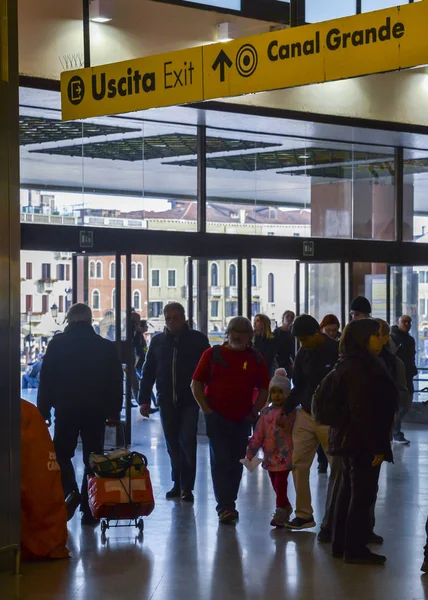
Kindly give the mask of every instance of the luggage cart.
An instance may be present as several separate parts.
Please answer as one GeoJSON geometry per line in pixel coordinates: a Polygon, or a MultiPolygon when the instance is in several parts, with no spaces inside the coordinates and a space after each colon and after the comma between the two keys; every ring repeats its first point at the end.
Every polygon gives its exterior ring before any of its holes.
{"type": "MultiPolygon", "coordinates": [[[[139,530],[139,534],[142,535],[145,524],[143,518],[151,514],[155,506],[149,471],[147,470],[148,463],[147,458],[141,454],[145,467],[143,475],[136,477],[132,475],[130,466],[127,476],[113,478],[89,476],[88,483],[91,510],[95,518],[100,520],[101,532],[104,537],[109,528],[129,527],[134,526],[139,530]],[[106,484],[111,487],[114,486],[121,496],[121,502],[107,502],[94,509],[94,504],[91,500],[92,496],[103,495],[106,484]],[[134,487],[139,487],[145,490],[145,502],[134,502],[133,497],[134,487]]],[[[123,423],[110,423],[110,427],[122,428],[123,432],[122,440],[125,440],[123,423]]],[[[122,447],[127,448],[126,444],[122,447]]]]}

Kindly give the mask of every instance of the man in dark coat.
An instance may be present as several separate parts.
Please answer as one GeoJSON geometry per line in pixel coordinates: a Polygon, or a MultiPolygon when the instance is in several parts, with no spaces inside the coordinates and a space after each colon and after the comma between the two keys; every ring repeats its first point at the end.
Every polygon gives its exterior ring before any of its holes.
{"type": "Polygon", "coordinates": [[[151,392],[156,382],[158,404],[168,452],[171,460],[173,487],[166,495],[167,499],[180,498],[185,501],[194,502],[193,491],[196,473],[197,430],[199,413],[199,407],[194,398],[190,387],[193,374],[204,351],[209,348],[208,338],[200,332],[189,328],[186,322],[184,307],[176,302],[165,305],[164,312],[166,326],[165,331],[152,339],[143,368],[139,397],[140,411],[143,416],[149,416],[151,392]]]}
{"type": "Polygon", "coordinates": [[[91,452],[103,453],[105,424],[106,419],[118,419],[121,411],[123,391],[123,375],[122,366],[114,344],[96,334],[92,326],[92,313],[90,308],[83,304],[77,304],[71,307],[67,317],[68,325],[63,333],[56,335],[49,343],[41,370],[37,404],[42,416],[51,425],[51,408],[55,409],[55,422],[54,443],[58,462],[60,466],[69,520],[80,503],[83,524],[95,524],[88,503],[87,475],[90,473],[89,458],[91,452]],[[79,434],[82,441],[85,470],[80,495],[72,462],[78,440],[79,434]]]}
{"type": "Polygon", "coordinates": [[[395,420],[393,435],[394,441],[401,444],[407,444],[411,443],[405,437],[401,429],[402,420],[412,405],[414,390],[414,385],[413,378],[417,375],[418,371],[415,360],[416,352],[416,346],[414,338],[409,334],[412,324],[411,316],[404,315],[399,318],[398,325],[391,327],[391,337],[397,349],[396,356],[402,360],[404,364],[406,372],[407,387],[408,393],[408,402],[405,404],[401,404],[395,420]]]}
{"type": "MultiPolygon", "coordinates": [[[[320,443],[327,453],[329,428],[315,422],[311,413],[312,397],[316,389],[323,379],[333,368],[338,359],[338,342],[321,333],[318,322],[310,315],[302,314],[296,320],[293,327],[293,334],[301,344],[294,363],[293,378],[294,387],[286,402],[285,411],[288,415],[300,405],[296,418],[293,434],[294,449],[293,454],[293,476],[296,493],[296,501],[295,518],[285,525],[291,529],[303,529],[312,528],[316,526],[313,516],[309,478],[311,466],[320,443]]],[[[335,476],[332,470],[331,478],[335,476]]]]}

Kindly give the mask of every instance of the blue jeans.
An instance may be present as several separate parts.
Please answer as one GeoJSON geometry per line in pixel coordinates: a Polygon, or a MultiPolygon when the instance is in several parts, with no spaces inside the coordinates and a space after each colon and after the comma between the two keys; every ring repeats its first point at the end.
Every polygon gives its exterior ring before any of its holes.
{"type": "Polygon", "coordinates": [[[199,411],[199,407],[195,401],[194,405],[184,406],[175,406],[171,404],[160,407],[160,416],[167,446],[167,450],[170,457],[172,473],[172,479],[175,486],[185,491],[192,491],[194,487],[196,472],[197,446],[197,431],[199,411]]]}
{"type": "Polygon", "coordinates": [[[34,388],[37,389],[39,385],[39,377],[32,377],[25,373],[22,376],[22,389],[34,388]]]}
{"type": "Polygon", "coordinates": [[[214,412],[205,416],[207,433],[210,445],[210,456],[212,480],[217,504],[216,510],[219,514],[224,510],[235,510],[236,503],[243,470],[243,466],[239,461],[245,457],[248,443],[248,437],[250,424],[246,419],[238,423],[229,421],[217,413],[214,412]]]}

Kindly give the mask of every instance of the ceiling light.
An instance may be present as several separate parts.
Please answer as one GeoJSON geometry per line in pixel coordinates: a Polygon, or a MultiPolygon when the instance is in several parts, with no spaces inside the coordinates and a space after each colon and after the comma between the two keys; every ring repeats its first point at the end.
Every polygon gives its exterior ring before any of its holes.
{"type": "Polygon", "coordinates": [[[231,23],[227,22],[223,22],[225,23],[221,23],[216,26],[217,36],[217,41],[220,42],[224,42],[231,41],[233,38],[231,34],[231,23]]]}
{"type": "Polygon", "coordinates": [[[102,0],[91,0],[90,5],[90,20],[94,22],[101,23],[106,23],[112,20],[112,18],[109,14],[109,12],[106,7],[106,2],[102,0]]]}

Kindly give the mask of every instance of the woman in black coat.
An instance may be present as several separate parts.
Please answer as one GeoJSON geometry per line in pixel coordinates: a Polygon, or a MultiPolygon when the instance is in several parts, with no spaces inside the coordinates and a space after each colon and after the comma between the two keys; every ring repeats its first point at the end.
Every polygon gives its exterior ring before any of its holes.
{"type": "Polygon", "coordinates": [[[277,352],[277,346],[276,341],[271,329],[271,323],[269,317],[263,314],[257,314],[254,318],[254,347],[264,358],[268,368],[270,378],[272,378],[278,366],[276,358],[277,352]]]}
{"type": "Polygon", "coordinates": [[[372,553],[366,546],[371,524],[370,509],[376,498],[378,480],[380,467],[383,461],[392,462],[391,433],[396,407],[398,403],[398,389],[382,363],[377,357],[382,341],[379,334],[380,324],[373,319],[363,319],[350,323],[345,329],[340,342],[341,361],[336,368],[338,375],[338,388],[347,408],[347,415],[339,426],[330,428],[329,451],[332,455],[341,455],[343,460],[343,477],[337,501],[333,527],[332,551],[334,557],[343,557],[348,563],[383,564],[387,557],[372,553]]]}

